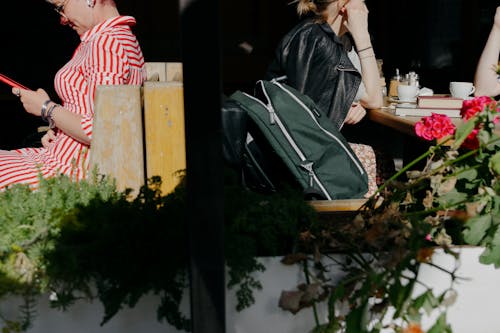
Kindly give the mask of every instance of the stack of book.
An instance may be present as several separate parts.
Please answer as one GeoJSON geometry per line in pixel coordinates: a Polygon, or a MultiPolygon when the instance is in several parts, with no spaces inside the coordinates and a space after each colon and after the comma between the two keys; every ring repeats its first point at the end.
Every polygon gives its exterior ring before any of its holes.
{"type": "Polygon", "coordinates": [[[460,117],[460,110],[464,99],[447,96],[418,96],[416,104],[404,103],[406,104],[398,104],[396,107],[395,114],[401,116],[429,116],[433,113],[442,114],[452,117],[460,117]]]}

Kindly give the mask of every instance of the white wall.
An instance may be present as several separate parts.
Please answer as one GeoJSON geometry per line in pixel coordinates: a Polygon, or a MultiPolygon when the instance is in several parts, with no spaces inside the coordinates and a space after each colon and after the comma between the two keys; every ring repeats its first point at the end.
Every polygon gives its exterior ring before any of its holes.
{"type": "MultiPolygon", "coordinates": [[[[269,268],[258,276],[263,285],[263,290],[255,292],[256,302],[252,307],[239,313],[235,311],[236,300],[232,291],[228,291],[226,303],[226,320],[228,333],[302,333],[307,332],[314,327],[313,312],[307,309],[293,315],[278,308],[278,302],[281,290],[293,289],[304,279],[301,270],[295,266],[284,266],[278,261],[282,258],[262,258],[260,259],[269,268]]],[[[73,306],[66,312],[51,309],[48,304],[48,297],[44,296],[40,300],[34,327],[27,332],[32,333],[157,333],[177,333],[178,331],[166,324],[158,323],[156,319],[156,307],[159,300],[153,296],[144,297],[135,309],[123,309],[109,322],[102,327],[98,326],[102,316],[102,307],[98,301],[93,304],[80,302],[73,306]]],[[[460,281],[457,285],[458,296],[457,301],[448,311],[448,318],[452,325],[453,333],[468,333],[472,332],[489,333],[500,333],[500,311],[496,301],[500,299],[500,271],[491,266],[482,265],[477,261],[482,248],[461,248],[460,267],[458,271],[459,276],[471,279],[466,281],[460,281]]],[[[429,266],[424,266],[419,274],[423,282],[441,291],[449,286],[449,276],[429,266]]],[[[434,256],[434,262],[451,269],[454,262],[447,256],[439,253],[434,256]]],[[[0,304],[1,310],[15,314],[16,309],[15,299],[0,304]]],[[[319,316],[325,320],[326,310],[323,306],[319,316]]],[[[187,296],[182,310],[188,311],[187,296]]]]}

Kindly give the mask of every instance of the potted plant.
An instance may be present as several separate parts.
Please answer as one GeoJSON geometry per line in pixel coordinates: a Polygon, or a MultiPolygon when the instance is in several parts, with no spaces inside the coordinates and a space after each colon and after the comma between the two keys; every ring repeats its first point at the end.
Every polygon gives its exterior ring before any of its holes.
{"type": "Polygon", "coordinates": [[[326,299],[328,303],[328,318],[325,324],[318,320],[314,332],[380,332],[386,330],[401,332],[421,332],[420,321],[425,313],[435,309],[440,313],[428,332],[450,332],[451,328],[446,320],[446,308],[456,297],[453,285],[436,295],[432,286],[419,279],[419,269],[423,263],[434,266],[448,274],[454,283],[457,278],[456,269],[449,270],[432,263],[432,254],[438,247],[457,261],[460,255],[454,246],[467,244],[485,248],[480,257],[481,263],[500,266],[500,139],[495,132],[495,125],[500,118],[498,102],[489,97],[480,97],[464,101],[461,113],[464,123],[456,128],[448,117],[436,114],[422,119],[415,127],[417,135],[427,140],[436,140],[436,144],[388,180],[351,222],[342,226],[317,223],[300,235],[306,252],[317,254],[312,256],[295,254],[291,259],[313,269],[306,270],[309,282],[295,290],[283,292],[280,305],[285,309],[294,312],[326,299]],[[334,260],[345,274],[339,281],[332,282],[322,255],[333,253],[344,253],[343,260],[334,260]],[[415,170],[413,166],[422,161],[426,162],[423,170],[415,170]],[[416,284],[424,287],[419,295],[413,294],[416,284]]]}
{"type": "MultiPolygon", "coordinates": [[[[171,194],[163,195],[160,190],[162,180],[155,176],[135,195],[130,191],[118,191],[113,180],[94,172],[93,176],[84,181],[76,182],[65,176],[42,180],[36,192],[23,185],[16,185],[0,193],[0,298],[4,301],[12,295],[21,297],[20,307],[12,318],[0,311],[0,326],[4,332],[22,332],[29,329],[36,322],[37,304],[40,297],[49,297],[52,306],[62,310],[71,310],[74,304],[83,300],[98,300],[103,308],[101,324],[105,324],[123,309],[135,307],[144,296],[155,295],[157,319],[170,325],[173,330],[190,331],[190,321],[180,306],[188,287],[187,273],[188,253],[185,220],[185,186],[183,181],[171,194]]],[[[238,311],[248,307],[254,302],[253,291],[261,288],[261,283],[251,274],[265,269],[257,259],[258,256],[284,254],[292,248],[297,237],[300,223],[307,225],[316,218],[314,210],[301,198],[301,193],[292,189],[285,189],[278,194],[263,195],[245,190],[233,178],[234,174],[228,172],[226,190],[225,231],[226,259],[228,270],[227,284],[235,299],[234,306],[238,311]]]]}

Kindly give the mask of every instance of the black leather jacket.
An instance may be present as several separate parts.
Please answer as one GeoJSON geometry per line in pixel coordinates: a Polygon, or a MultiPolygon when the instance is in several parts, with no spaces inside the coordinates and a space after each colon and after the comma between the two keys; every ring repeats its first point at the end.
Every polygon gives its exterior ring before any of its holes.
{"type": "Polygon", "coordinates": [[[316,23],[311,19],[307,19],[295,26],[281,41],[277,48],[274,60],[269,67],[266,76],[267,80],[278,77],[287,76],[286,83],[312,98],[320,109],[327,113],[328,117],[340,128],[355,97],[361,81],[361,76],[348,58],[347,52],[352,46],[350,36],[338,37],[327,23],[316,23]]]}

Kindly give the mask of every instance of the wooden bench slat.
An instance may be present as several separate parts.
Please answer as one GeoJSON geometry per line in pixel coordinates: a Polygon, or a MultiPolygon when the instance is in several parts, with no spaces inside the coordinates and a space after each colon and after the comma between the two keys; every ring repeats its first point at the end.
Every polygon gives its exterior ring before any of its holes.
{"type": "Polygon", "coordinates": [[[344,212],[357,211],[366,203],[367,199],[344,199],[340,200],[321,200],[309,201],[310,205],[318,212],[323,213],[344,212]]]}
{"type": "Polygon", "coordinates": [[[138,190],[144,183],[144,159],[140,85],[106,85],[97,87],[95,95],[94,108],[94,120],[92,142],[90,152],[90,170],[97,166],[99,173],[113,176],[116,180],[118,189],[123,190],[127,188],[138,190]]]}
{"type": "Polygon", "coordinates": [[[186,169],[185,148],[184,113],[183,84],[179,82],[144,82],[144,111],[145,133],[146,167],[146,175],[148,179],[154,176],[161,176],[162,180],[161,190],[164,195],[174,190],[180,181],[178,172],[186,169]]]}

